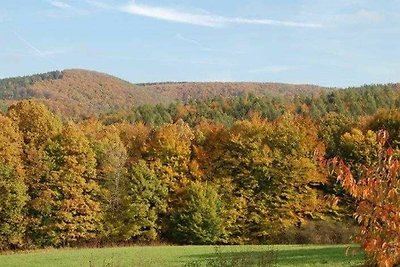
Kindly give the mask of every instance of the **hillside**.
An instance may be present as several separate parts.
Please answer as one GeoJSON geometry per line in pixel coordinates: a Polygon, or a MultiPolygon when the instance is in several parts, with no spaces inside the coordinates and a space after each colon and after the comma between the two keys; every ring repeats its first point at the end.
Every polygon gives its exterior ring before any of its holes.
{"type": "Polygon", "coordinates": [[[305,95],[309,95],[318,93],[325,88],[313,85],[298,85],[278,83],[265,83],[243,82],[187,82],[185,83],[170,83],[148,84],[139,85],[150,91],[169,99],[185,101],[196,99],[203,99],[221,96],[221,97],[238,96],[250,93],[261,96],[265,95],[274,96],[292,96],[300,94],[305,95]]]}
{"type": "Polygon", "coordinates": [[[54,112],[71,117],[81,117],[123,109],[129,109],[134,106],[146,104],[168,104],[178,100],[185,101],[196,99],[205,99],[220,96],[226,97],[235,96],[251,93],[258,95],[283,96],[306,95],[318,93],[324,88],[312,85],[297,85],[274,83],[247,83],[243,82],[237,83],[206,82],[202,83],[168,83],[134,84],[106,74],[92,71],[73,69],[29,76],[4,79],[0,80],[0,96],[2,100],[2,106],[7,106],[18,100],[31,98],[39,100],[47,105],[54,112]]]}

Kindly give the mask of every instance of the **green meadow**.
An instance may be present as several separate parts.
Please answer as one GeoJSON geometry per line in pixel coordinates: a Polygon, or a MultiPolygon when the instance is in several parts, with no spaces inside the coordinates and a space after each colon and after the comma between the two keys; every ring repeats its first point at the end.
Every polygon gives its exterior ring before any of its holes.
{"type": "Polygon", "coordinates": [[[239,266],[360,266],[364,260],[364,254],[356,246],[340,245],[252,245],[248,246],[146,246],[103,248],[73,249],[54,249],[5,254],[0,256],[0,266],[14,267],[51,267],[55,266],[70,267],[80,266],[85,267],[112,267],[135,266],[239,266]]]}

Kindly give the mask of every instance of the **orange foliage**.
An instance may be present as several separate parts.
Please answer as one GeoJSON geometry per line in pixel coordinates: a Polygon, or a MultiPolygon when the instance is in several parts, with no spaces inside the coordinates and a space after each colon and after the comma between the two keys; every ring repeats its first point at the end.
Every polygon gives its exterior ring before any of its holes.
{"type": "Polygon", "coordinates": [[[366,252],[378,266],[390,267],[400,263],[400,194],[399,190],[400,186],[400,161],[394,157],[394,149],[385,147],[388,139],[388,134],[384,131],[380,131],[378,135],[379,145],[379,158],[377,162],[368,166],[363,166],[362,175],[358,180],[354,179],[353,175],[349,167],[341,160],[334,160],[335,166],[338,173],[338,179],[351,196],[357,200],[358,204],[357,209],[354,216],[360,225],[360,232],[357,238],[366,252]]]}

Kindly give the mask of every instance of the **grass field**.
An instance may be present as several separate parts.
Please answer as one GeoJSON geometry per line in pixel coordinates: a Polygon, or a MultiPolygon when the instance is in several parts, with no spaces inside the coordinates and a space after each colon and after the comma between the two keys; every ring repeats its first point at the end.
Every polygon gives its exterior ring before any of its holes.
{"type": "Polygon", "coordinates": [[[277,245],[275,246],[222,246],[218,247],[210,246],[168,246],[107,248],[99,249],[60,249],[42,250],[12,254],[5,254],[0,256],[0,266],[14,267],[46,267],[61,266],[68,267],[72,266],[93,267],[151,266],[257,266],[359,266],[363,261],[364,257],[362,252],[353,245],[346,256],[346,249],[350,246],[342,245],[329,246],[311,245],[277,245]]]}

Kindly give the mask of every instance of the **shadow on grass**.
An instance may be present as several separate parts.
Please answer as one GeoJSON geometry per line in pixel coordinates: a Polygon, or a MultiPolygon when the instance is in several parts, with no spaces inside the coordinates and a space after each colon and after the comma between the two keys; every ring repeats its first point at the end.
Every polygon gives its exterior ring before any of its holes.
{"type": "Polygon", "coordinates": [[[200,266],[273,266],[290,265],[294,266],[299,265],[306,265],[308,264],[316,266],[338,264],[344,266],[360,266],[364,259],[364,253],[358,248],[352,247],[349,249],[343,246],[333,247],[317,247],[297,246],[289,247],[286,249],[278,249],[272,246],[262,251],[240,251],[225,250],[220,247],[216,247],[214,253],[210,253],[190,256],[185,257],[190,259],[184,265],[189,267],[200,266]]]}

